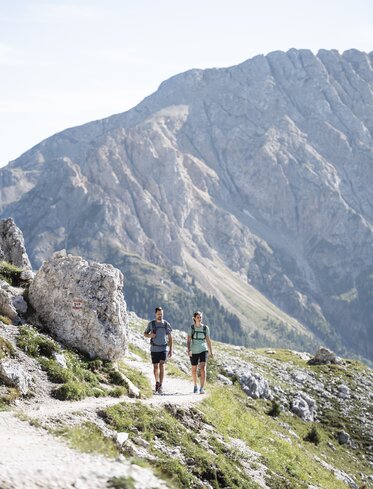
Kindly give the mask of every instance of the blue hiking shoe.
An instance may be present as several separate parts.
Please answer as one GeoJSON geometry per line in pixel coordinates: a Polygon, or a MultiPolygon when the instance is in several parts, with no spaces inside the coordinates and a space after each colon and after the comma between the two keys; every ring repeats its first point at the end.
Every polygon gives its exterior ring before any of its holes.
{"type": "Polygon", "coordinates": [[[199,394],[200,393],[201,394],[205,394],[205,392],[204,387],[201,387],[200,390],[199,394]]]}
{"type": "Polygon", "coordinates": [[[193,393],[198,393],[198,387],[196,384],[194,387],[193,393]]]}

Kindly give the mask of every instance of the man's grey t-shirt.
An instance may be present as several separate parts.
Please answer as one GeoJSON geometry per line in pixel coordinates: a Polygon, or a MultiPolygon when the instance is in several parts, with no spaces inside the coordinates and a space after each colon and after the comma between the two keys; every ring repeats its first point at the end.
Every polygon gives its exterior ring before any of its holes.
{"type": "Polygon", "coordinates": [[[148,324],[146,329],[143,333],[151,333],[154,329],[156,333],[156,337],[152,339],[151,346],[151,352],[160,352],[167,351],[168,341],[168,336],[172,331],[172,326],[166,321],[164,320],[159,322],[157,321],[150,321],[148,324]]]}

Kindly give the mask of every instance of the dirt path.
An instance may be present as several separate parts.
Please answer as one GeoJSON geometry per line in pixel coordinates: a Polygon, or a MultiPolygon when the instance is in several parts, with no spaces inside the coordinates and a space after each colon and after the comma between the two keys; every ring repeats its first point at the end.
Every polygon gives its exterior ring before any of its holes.
{"type": "MultiPolygon", "coordinates": [[[[136,482],[136,489],[164,488],[165,484],[154,476],[151,471],[129,463],[125,460],[112,460],[98,455],[82,454],[68,447],[64,440],[55,437],[43,429],[32,426],[26,421],[22,421],[16,416],[16,412],[0,412],[0,489],[27,489],[41,488],[50,489],[102,489],[107,487],[107,480],[114,476],[131,476],[136,482]]],[[[87,398],[79,402],[61,401],[50,398],[37,404],[25,404],[20,411],[33,419],[44,421],[49,418],[61,418],[75,412],[92,412],[122,401],[132,402],[136,400],[124,398],[87,398]]],[[[191,381],[168,376],[164,382],[164,395],[154,395],[152,398],[140,401],[153,406],[168,403],[185,406],[201,401],[206,396],[192,393],[193,385],[191,381]]],[[[152,366],[141,362],[129,361],[130,365],[140,370],[149,377],[152,383],[152,366]]]]}

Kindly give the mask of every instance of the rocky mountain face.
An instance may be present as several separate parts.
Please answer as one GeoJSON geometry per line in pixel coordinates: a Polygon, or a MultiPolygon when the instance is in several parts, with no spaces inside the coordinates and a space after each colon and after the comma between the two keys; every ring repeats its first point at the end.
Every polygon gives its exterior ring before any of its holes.
{"type": "Polygon", "coordinates": [[[23,230],[33,264],[37,267],[57,249],[65,248],[69,251],[122,268],[124,257],[133,252],[154,266],[183,271],[190,275],[199,287],[237,315],[246,330],[265,333],[272,323],[272,334],[283,334],[283,324],[289,325],[299,333],[332,346],[341,352],[347,349],[368,358],[373,359],[373,226],[373,55],[353,50],[343,52],[321,50],[315,56],[309,50],[293,50],[255,57],[231,68],[187,71],[162,83],[158,90],[130,111],[64,131],[42,142],[0,171],[0,217],[12,216],[23,230]]]}

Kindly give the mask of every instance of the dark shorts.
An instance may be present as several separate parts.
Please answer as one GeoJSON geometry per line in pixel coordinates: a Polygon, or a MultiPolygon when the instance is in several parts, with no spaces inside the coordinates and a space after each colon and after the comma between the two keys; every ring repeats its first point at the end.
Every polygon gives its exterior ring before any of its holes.
{"type": "Polygon", "coordinates": [[[191,358],[190,356],[191,365],[195,366],[198,365],[198,362],[207,362],[208,354],[207,350],[203,352],[198,354],[192,354],[191,358]]]}
{"type": "Polygon", "coordinates": [[[165,364],[167,357],[167,351],[162,351],[164,352],[151,352],[152,364],[157,364],[161,362],[164,362],[165,364]]]}

